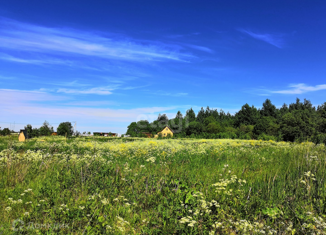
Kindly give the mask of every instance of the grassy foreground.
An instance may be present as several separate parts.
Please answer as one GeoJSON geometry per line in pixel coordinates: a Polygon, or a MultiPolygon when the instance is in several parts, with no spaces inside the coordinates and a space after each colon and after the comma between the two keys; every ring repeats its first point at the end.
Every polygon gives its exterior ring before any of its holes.
{"type": "Polygon", "coordinates": [[[10,140],[6,137],[0,137],[0,234],[54,234],[233,234],[326,234],[326,228],[326,180],[326,149],[324,145],[315,145],[311,143],[293,144],[295,143],[234,140],[172,140],[96,138],[78,138],[66,140],[60,137],[53,137],[33,139],[25,143],[10,140]]]}

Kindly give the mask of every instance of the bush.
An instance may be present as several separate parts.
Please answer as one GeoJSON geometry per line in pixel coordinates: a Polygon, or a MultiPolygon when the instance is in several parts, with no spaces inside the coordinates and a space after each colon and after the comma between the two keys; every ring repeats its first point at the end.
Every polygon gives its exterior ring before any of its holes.
{"type": "Polygon", "coordinates": [[[311,139],[313,143],[314,142],[316,144],[320,144],[322,143],[326,145],[326,134],[317,134],[311,137],[313,138],[311,139]]]}
{"type": "Polygon", "coordinates": [[[271,140],[275,141],[278,139],[274,136],[271,136],[264,133],[263,133],[259,135],[257,139],[260,140],[267,141],[271,140]]]}

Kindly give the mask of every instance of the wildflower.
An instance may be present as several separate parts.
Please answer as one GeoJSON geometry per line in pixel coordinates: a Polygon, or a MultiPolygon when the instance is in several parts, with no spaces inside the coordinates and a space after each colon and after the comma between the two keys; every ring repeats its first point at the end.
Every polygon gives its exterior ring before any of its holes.
{"type": "Polygon", "coordinates": [[[310,177],[311,173],[310,171],[306,172],[303,174],[308,177],[310,177]]]}
{"type": "Polygon", "coordinates": [[[25,212],[24,215],[28,216],[29,214],[29,212],[25,212]]]}
{"type": "Polygon", "coordinates": [[[90,217],[90,214],[87,214],[87,217],[90,217]]]}
{"type": "Polygon", "coordinates": [[[41,200],[38,202],[44,202],[46,200],[41,200]]]}
{"type": "Polygon", "coordinates": [[[7,207],[4,209],[8,212],[9,212],[13,209],[11,207],[7,207]]]}
{"type": "Polygon", "coordinates": [[[146,166],[144,165],[140,165],[140,168],[144,168],[146,166]]]}
{"type": "Polygon", "coordinates": [[[86,206],[79,206],[79,209],[83,210],[85,207],[86,206]]]}
{"type": "Polygon", "coordinates": [[[22,203],[22,199],[18,199],[17,202],[17,203],[21,204],[22,203]]]}
{"type": "Polygon", "coordinates": [[[189,227],[193,227],[195,225],[196,221],[194,220],[192,220],[191,223],[188,224],[189,227]]]}
{"type": "Polygon", "coordinates": [[[105,205],[109,204],[109,199],[108,201],[105,197],[105,199],[101,200],[102,204],[105,205]]]}
{"type": "Polygon", "coordinates": [[[38,207],[42,205],[41,204],[37,204],[38,207]]]}
{"type": "Polygon", "coordinates": [[[154,163],[156,159],[155,157],[150,157],[152,158],[149,158],[145,161],[150,162],[154,163]]]}
{"type": "Polygon", "coordinates": [[[130,206],[132,204],[126,203],[125,204],[126,206],[130,206]]]}
{"type": "Polygon", "coordinates": [[[25,194],[26,193],[22,193],[21,196],[24,196],[25,194]]]}

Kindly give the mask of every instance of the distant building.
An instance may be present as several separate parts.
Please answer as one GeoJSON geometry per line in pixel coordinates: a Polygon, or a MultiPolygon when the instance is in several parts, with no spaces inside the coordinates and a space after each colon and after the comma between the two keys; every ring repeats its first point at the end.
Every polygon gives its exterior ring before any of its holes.
{"type": "Polygon", "coordinates": [[[51,132],[51,136],[57,136],[57,132],[53,132],[52,134],[51,132]]]}
{"type": "Polygon", "coordinates": [[[21,142],[26,141],[24,140],[29,139],[29,137],[27,131],[28,130],[22,129],[21,128],[19,135],[18,136],[18,140],[21,142]]]}
{"type": "Polygon", "coordinates": [[[170,127],[166,126],[162,131],[157,133],[158,134],[153,137],[157,138],[159,135],[160,133],[162,136],[163,137],[167,137],[170,133],[171,138],[172,137],[174,132],[173,131],[170,127]]]}
{"type": "Polygon", "coordinates": [[[142,132],[141,134],[148,136],[147,137],[147,138],[151,138],[152,136],[152,134],[148,132],[142,132]]]}
{"type": "Polygon", "coordinates": [[[94,137],[95,136],[99,136],[112,137],[117,137],[118,135],[118,133],[104,132],[93,132],[94,137]]]}

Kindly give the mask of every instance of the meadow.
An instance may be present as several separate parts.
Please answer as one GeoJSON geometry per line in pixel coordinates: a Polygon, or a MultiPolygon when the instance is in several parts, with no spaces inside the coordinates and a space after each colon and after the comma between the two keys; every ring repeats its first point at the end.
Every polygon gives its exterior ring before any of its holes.
{"type": "Polygon", "coordinates": [[[0,137],[0,234],[171,234],[326,234],[326,180],[326,149],[324,144],[316,145],[310,142],[300,143],[246,140],[224,140],[164,139],[83,137],[67,139],[53,136],[33,139],[21,143],[10,137],[0,137]]]}

